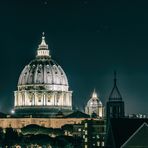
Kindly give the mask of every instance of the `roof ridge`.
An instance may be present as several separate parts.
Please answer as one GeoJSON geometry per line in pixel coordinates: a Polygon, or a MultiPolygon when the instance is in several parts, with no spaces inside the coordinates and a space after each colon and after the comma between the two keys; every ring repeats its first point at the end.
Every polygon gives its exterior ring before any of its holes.
{"type": "Polygon", "coordinates": [[[139,128],[125,141],[127,142],[124,142],[121,146],[121,148],[125,148],[124,147],[136,134],[145,126],[147,126],[148,128],[148,125],[145,121],[142,125],[141,123],[141,127],[140,125],[139,128]]]}

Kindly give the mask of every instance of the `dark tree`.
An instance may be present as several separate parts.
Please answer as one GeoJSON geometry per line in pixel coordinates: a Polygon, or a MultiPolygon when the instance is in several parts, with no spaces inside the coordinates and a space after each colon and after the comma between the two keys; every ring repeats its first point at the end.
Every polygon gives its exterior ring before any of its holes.
{"type": "Polygon", "coordinates": [[[19,139],[19,137],[17,131],[12,128],[6,128],[6,132],[5,132],[3,144],[6,146],[12,146],[18,143],[19,139]]]}
{"type": "Polygon", "coordinates": [[[4,139],[4,133],[2,128],[0,128],[0,145],[1,147],[4,139]]]}
{"type": "Polygon", "coordinates": [[[66,124],[62,126],[62,129],[64,132],[68,132],[72,134],[73,132],[73,125],[71,124],[66,124]]]}

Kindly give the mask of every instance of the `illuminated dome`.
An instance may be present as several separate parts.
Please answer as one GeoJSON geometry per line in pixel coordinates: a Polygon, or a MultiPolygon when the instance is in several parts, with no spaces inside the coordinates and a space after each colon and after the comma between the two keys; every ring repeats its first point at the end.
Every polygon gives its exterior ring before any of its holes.
{"type": "Polygon", "coordinates": [[[98,99],[97,94],[95,91],[95,89],[90,100],[88,101],[87,106],[91,107],[95,107],[102,106],[102,102],[98,99]]]}
{"type": "Polygon", "coordinates": [[[21,73],[18,83],[18,89],[15,93],[15,110],[17,113],[30,114],[35,113],[39,114],[44,112],[45,113],[56,114],[59,110],[64,111],[68,111],[72,109],[72,93],[73,92],[69,91],[69,87],[67,77],[61,66],[57,64],[54,60],[51,59],[50,50],[48,49],[48,45],[46,44],[44,35],[43,33],[42,41],[38,48],[36,58],[33,60],[27,65],[25,67],[21,73]]]}
{"type": "Polygon", "coordinates": [[[67,91],[68,89],[68,83],[67,78],[62,68],[56,62],[49,58],[36,58],[36,59],[32,61],[26,66],[25,67],[22,72],[19,79],[18,86],[21,89],[27,89],[33,85],[37,88],[42,87],[42,89],[45,89],[53,91],[67,91]]]}
{"type": "Polygon", "coordinates": [[[85,108],[85,113],[90,114],[88,115],[92,115],[94,112],[97,116],[98,117],[103,117],[104,115],[104,108],[101,101],[100,100],[97,95],[96,91],[94,90],[90,99],[87,103],[86,107],[85,108]]]}

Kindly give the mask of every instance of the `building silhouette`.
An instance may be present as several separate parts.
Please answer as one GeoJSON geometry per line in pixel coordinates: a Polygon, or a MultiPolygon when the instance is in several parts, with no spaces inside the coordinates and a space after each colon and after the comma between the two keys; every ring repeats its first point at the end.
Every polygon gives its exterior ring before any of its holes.
{"type": "Polygon", "coordinates": [[[109,100],[107,101],[106,112],[107,120],[111,118],[121,118],[125,116],[124,106],[124,102],[117,86],[117,83],[116,72],[114,72],[114,85],[109,97],[109,100]]]}

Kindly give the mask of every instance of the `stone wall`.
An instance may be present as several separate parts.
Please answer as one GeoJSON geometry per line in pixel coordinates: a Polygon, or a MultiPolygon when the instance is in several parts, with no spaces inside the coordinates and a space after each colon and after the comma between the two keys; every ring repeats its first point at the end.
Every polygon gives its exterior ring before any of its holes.
{"type": "Polygon", "coordinates": [[[84,120],[86,120],[86,118],[33,118],[29,117],[31,118],[0,118],[0,127],[3,128],[11,127],[17,129],[19,129],[30,124],[35,124],[46,127],[51,128],[62,128],[60,127],[66,124],[76,124],[80,123],[84,120]]]}

